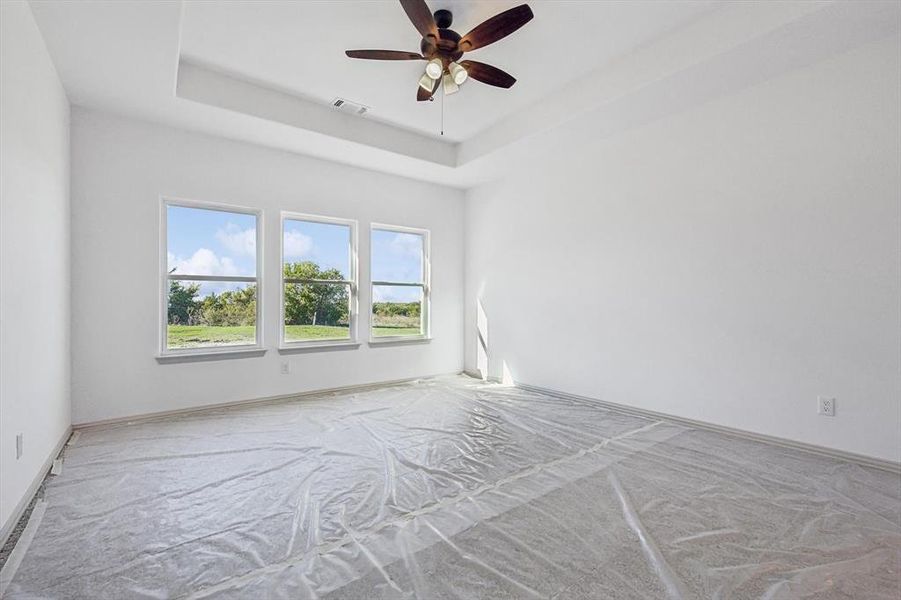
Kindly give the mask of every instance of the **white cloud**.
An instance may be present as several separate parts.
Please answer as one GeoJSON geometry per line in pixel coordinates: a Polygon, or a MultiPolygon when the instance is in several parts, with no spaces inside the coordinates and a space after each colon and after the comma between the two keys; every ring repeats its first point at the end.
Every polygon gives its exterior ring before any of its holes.
{"type": "Polygon", "coordinates": [[[314,244],[312,238],[304,234],[297,231],[286,231],[284,235],[284,254],[286,258],[301,258],[311,256],[314,244]]]}
{"type": "Polygon", "coordinates": [[[200,248],[188,259],[179,258],[168,252],[168,259],[169,269],[175,268],[175,274],[184,275],[211,275],[234,276],[242,275],[233,260],[228,257],[219,257],[211,250],[204,248],[200,248]]]}
{"type": "Polygon", "coordinates": [[[423,247],[423,239],[420,235],[414,234],[398,233],[391,239],[390,246],[392,252],[405,256],[411,256],[419,258],[421,255],[423,247]]]}
{"type": "Polygon", "coordinates": [[[256,241],[255,237],[256,231],[252,228],[243,230],[238,226],[232,223],[228,223],[224,229],[220,229],[216,232],[215,237],[228,251],[237,255],[255,256],[256,241]]]}

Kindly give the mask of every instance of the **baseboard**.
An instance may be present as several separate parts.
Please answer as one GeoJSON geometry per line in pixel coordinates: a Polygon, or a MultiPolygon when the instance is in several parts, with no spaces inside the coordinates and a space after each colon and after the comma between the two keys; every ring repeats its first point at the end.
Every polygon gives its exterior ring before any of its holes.
{"type": "Polygon", "coordinates": [[[709,430],[802,451],[892,472],[901,475],[901,463],[869,456],[788,439],[715,424],[620,404],[616,403],[518,382],[514,382],[515,386],[525,390],[565,399],[572,399],[592,403],[614,411],[687,425],[696,428],[709,430]]]}
{"type": "Polygon", "coordinates": [[[0,529],[0,549],[5,545],[16,525],[24,513],[52,466],[53,462],[60,453],[71,435],[73,430],[70,425],[66,430],[42,465],[32,482],[10,516],[0,529]]]}
{"type": "Polygon", "coordinates": [[[329,388],[324,388],[281,395],[254,398],[222,403],[210,404],[194,407],[146,413],[123,417],[78,423],[73,425],[73,429],[77,431],[90,428],[129,423],[135,423],[169,417],[196,413],[200,413],[229,408],[283,402],[321,394],[357,391],[370,388],[401,384],[413,381],[451,375],[460,375],[459,370],[454,372],[442,373],[391,380],[385,380],[367,383],[329,388]]]}

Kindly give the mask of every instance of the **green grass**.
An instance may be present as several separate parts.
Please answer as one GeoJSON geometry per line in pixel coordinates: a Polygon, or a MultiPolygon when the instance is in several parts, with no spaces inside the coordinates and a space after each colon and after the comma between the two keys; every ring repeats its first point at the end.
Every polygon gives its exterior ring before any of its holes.
{"type": "Polygon", "coordinates": [[[172,349],[227,345],[246,345],[255,343],[255,326],[201,326],[169,325],[167,333],[168,347],[172,349]]]}
{"type": "MultiPolygon", "coordinates": [[[[199,326],[169,325],[167,335],[169,349],[176,349],[232,345],[250,345],[255,343],[255,326],[199,326]]],[[[335,326],[307,325],[288,325],[286,329],[286,341],[324,340],[329,339],[348,339],[348,328],[335,326]]],[[[411,335],[420,335],[419,327],[375,327],[372,334],[376,337],[411,335]]]]}
{"type": "Polygon", "coordinates": [[[348,339],[350,330],[346,327],[319,325],[287,325],[285,333],[285,338],[287,342],[297,341],[333,339],[348,339]]]}
{"type": "Polygon", "coordinates": [[[420,335],[421,331],[419,326],[414,327],[374,327],[372,331],[374,337],[403,336],[420,335]]]}
{"type": "Polygon", "coordinates": [[[400,315],[390,315],[372,314],[371,316],[373,327],[372,337],[404,336],[420,335],[420,316],[400,315]]]}

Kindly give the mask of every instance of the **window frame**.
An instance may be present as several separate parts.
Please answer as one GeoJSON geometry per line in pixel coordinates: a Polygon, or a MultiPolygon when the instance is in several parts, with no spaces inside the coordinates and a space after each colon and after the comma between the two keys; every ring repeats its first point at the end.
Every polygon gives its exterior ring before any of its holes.
{"type": "Polygon", "coordinates": [[[264,241],[263,212],[262,208],[256,208],[209,201],[203,201],[165,196],[160,197],[160,247],[159,266],[160,270],[159,357],[164,358],[217,355],[242,354],[264,351],[263,289],[264,241]],[[255,276],[237,276],[169,275],[168,270],[168,206],[252,215],[256,218],[255,258],[256,262],[255,276]],[[174,349],[168,348],[168,306],[169,284],[171,280],[255,283],[256,287],[256,311],[255,342],[251,344],[229,345],[174,349]]]}
{"type": "Polygon", "coordinates": [[[278,342],[280,351],[286,351],[337,346],[359,346],[358,334],[359,309],[358,220],[286,211],[281,211],[279,225],[280,248],[279,257],[279,327],[278,342]],[[285,221],[302,221],[325,224],[346,226],[350,228],[349,243],[349,280],[324,280],[285,278],[284,273],[285,257],[284,253],[285,221]],[[285,286],[289,283],[301,284],[312,283],[334,285],[346,285],[350,286],[349,311],[349,339],[318,339],[295,341],[286,341],[285,336],[285,286]]]}
{"type": "Polygon", "coordinates": [[[430,230],[426,229],[372,222],[370,226],[369,255],[370,280],[369,325],[369,345],[407,343],[431,340],[431,267],[430,230]],[[372,234],[374,230],[420,235],[423,239],[422,272],[420,283],[400,282],[377,280],[372,280],[372,263],[374,255],[372,240],[372,234]],[[421,287],[422,291],[421,326],[421,334],[415,335],[373,336],[373,318],[374,286],[388,286],[421,287]]]}

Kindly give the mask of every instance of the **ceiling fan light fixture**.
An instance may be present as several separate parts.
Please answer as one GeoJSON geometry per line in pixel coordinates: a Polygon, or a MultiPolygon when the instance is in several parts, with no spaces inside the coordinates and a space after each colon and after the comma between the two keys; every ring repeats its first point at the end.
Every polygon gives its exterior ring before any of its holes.
{"type": "Polygon", "coordinates": [[[419,81],[419,86],[426,91],[431,92],[434,86],[434,79],[431,78],[428,73],[422,75],[419,81]]]}
{"type": "Polygon", "coordinates": [[[439,87],[443,85],[445,94],[455,94],[462,84],[471,79],[483,84],[506,89],[517,83],[515,78],[497,67],[469,59],[461,60],[465,54],[501,40],[518,30],[533,19],[534,15],[528,4],[521,4],[497,14],[478,25],[463,36],[449,28],[453,21],[453,14],[447,9],[432,11],[425,0],[400,0],[401,7],[416,30],[422,36],[419,44],[420,52],[377,49],[362,49],[346,50],[345,54],[348,58],[381,61],[425,61],[424,72],[417,84],[416,102],[432,100],[439,87]]]}
{"type": "Polygon", "coordinates": [[[427,63],[425,71],[426,75],[433,80],[436,80],[440,78],[444,67],[442,61],[438,58],[434,58],[427,63]]]}
{"type": "Polygon", "coordinates": [[[450,74],[453,78],[454,83],[458,85],[462,85],[468,78],[468,73],[464,67],[455,62],[451,62],[449,65],[449,70],[450,74]]]}
{"type": "Polygon", "coordinates": [[[443,86],[445,95],[450,95],[455,93],[459,91],[459,86],[454,80],[453,76],[449,72],[443,76],[443,86]]]}

